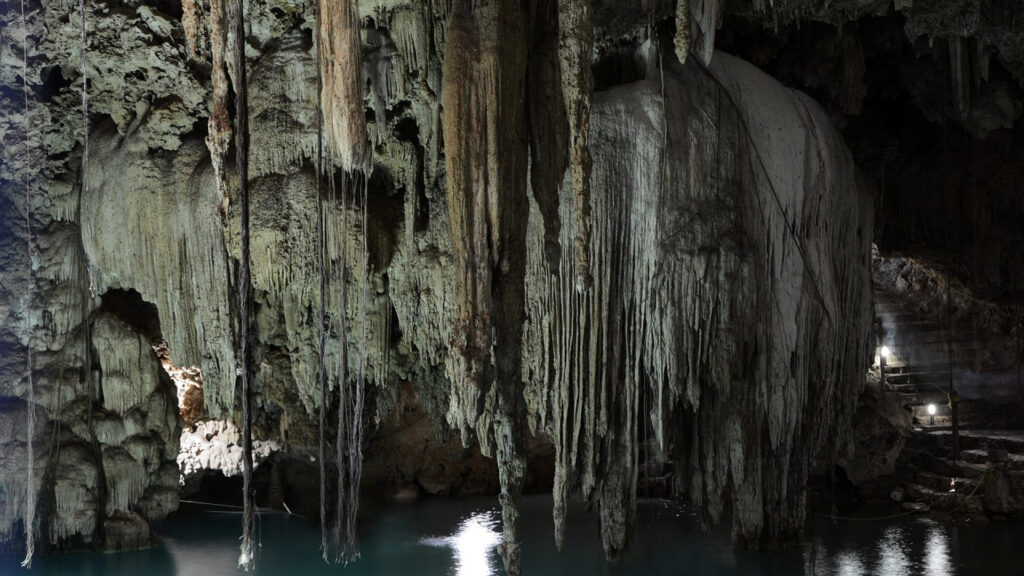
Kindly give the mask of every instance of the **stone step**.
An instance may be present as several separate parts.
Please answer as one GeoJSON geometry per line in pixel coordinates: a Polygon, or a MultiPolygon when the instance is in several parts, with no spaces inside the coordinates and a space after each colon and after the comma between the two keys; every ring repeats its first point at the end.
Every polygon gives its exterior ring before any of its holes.
{"type": "Polygon", "coordinates": [[[970,450],[963,450],[960,455],[962,460],[972,463],[977,464],[987,465],[989,462],[988,454],[987,450],[974,449],[970,450]]]}
{"type": "Polygon", "coordinates": [[[899,392],[899,401],[901,405],[914,406],[919,406],[931,404],[940,405],[947,403],[947,397],[945,392],[937,391],[906,392],[899,392]]]}
{"type": "Polygon", "coordinates": [[[893,383],[903,382],[911,380],[933,380],[943,378],[948,380],[949,374],[948,370],[930,371],[902,371],[891,373],[887,370],[886,375],[888,382],[893,383]]]}
{"type": "MultiPolygon", "coordinates": [[[[883,327],[898,334],[901,333],[935,331],[948,331],[949,328],[945,321],[938,321],[926,318],[924,319],[912,319],[900,321],[888,321],[884,318],[882,322],[883,327]]],[[[954,326],[953,333],[958,332],[957,327],[954,326]]]]}
{"type": "MultiPolygon", "coordinates": [[[[913,359],[915,354],[923,353],[930,358],[937,358],[946,357],[948,353],[946,342],[924,342],[912,341],[891,346],[892,354],[898,358],[910,355],[913,359]]],[[[979,341],[972,340],[955,345],[953,352],[955,364],[962,364],[965,359],[971,359],[976,353],[988,350],[991,346],[979,341]]]]}
{"type": "Polygon", "coordinates": [[[971,450],[965,450],[961,452],[961,459],[974,464],[991,465],[993,464],[998,465],[1004,463],[1009,470],[1024,470],[1024,455],[1017,454],[1005,453],[1005,458],[997,462],[993,461],[992,456],[988,450],[976,449],[971,450]]]}
{"type": "MultiPolygon", "coordinates": [[[[937,492],[949,492],[953,485],[951,477],[926,471],[918,471],[915,475],[918,484],[937,492]]],[[[979,485],[979,480],[960,477],[955,482],[956,491],[961,493],[974,494],[979,496],[984,494],[984,485],[979,485]]]]}
{"type": "Polygon", "coordinates": [[[948,362],[939,362],[935,363],[913,363],[897,365],[887,366],[887,375],[892,374],[900,374],[908,372],[933,372],[948,373],[949,369],[948,362]]]}
{"type": "MultiPolygon", "coordinates": [[[[975,450],[1002,449],[1011,454],[1024,455],[1024,431],[1017,430],[1013,431],[981,430],[960,430],[960,450],[975,450]]],[[[951,431],[943,430],[928,432],[932,439],[946,446],[950,446],[952,442],[951,431]]]]}
{"type": "Polygon", "coordinates": [[[940,458],[937,460],[942,463],[942,466],[937,466],[935,471],[943,474],[960,478],[978,479],[983,477],[989,468],[989,464],[979,464],[961,460],[954,461],[950,459],[940,458]]]}
{"type": "Polygon", "coordinates": [[[895,383],[887,380],[886,384],[890,390],[906,393],[912,393],[933,392],[946,394],[949,387],[938,383],[921,382],[895,383]]]}
{"type": "Polygon", "coordinates": [[[955,492],[937,491],[918,484],[909,484],[906,488],[906,496],[908,500],[926,503],[934,510],[949,512],[954,510],[965,512],[979,512],[983,510],[983,501],[980,495],[962,491],[955,492]]]}

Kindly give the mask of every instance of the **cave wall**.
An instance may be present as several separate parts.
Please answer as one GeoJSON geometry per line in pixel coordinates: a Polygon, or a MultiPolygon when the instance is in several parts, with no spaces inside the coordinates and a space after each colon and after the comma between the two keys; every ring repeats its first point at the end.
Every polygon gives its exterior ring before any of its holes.
{"type": "Polygon", "coordinates": [[[948,274],[972,292],[972,296],[1001,306],[1021,306],[1024,286],[1024,239],[1019,232],[1024,216],[1024,176],[1021,172],[1024,98],[1019,20],[1005,3],[992,1],[963,3],[931,2],[892,6],[865,2],[857,20],[846,22],[835,12],[811,10],[795,18],[781,18],[774,28],[767,28],[755,14],[733,13],[719,36],[721,47],[747,58],[782,82],[808,92],[823,104],[852,150],[856,162],[879,191],[875,197],[876,241],[883,255],[916,257],[942,274],[948,274]]]}
{"type": "MultiPolygon", "coordinates": [[[[996,1],[974,2],[862,3],[866,9],[850,22],[829,7],[793,14],[780,4],[784,16],[768,26],[760,14],[740,11],[729,15],[718,38],[720,49],[736,52],[784,83],[807,92],[823,106],[849,146],[857,165],[874,187],[876,255],[874,269],[875,290],[914,301],[915,309],[954,326],[953,356],[964,372],[957,385],[972,396],[998,402],[1006,392],[984,391],[980,383],[1015,384],[1022,357],[1020,338],[1024,331],[1024,234],[1024,176],[1021,172],[1024,130],[1020,118],[1024,112],[1019,7],[996,1]]],[[[946,362],[945,351],[933,361],[946,362]]]]}
{"type": "MultiPolygon", "coordinates": [[[[638,14],[623,21],[610,1],[594,5],[597,53],[624,59],[631,84],[597,77],[590,127],[593,289],[576,292],[575,190],[557,157],[541,171],[543,152],[531,156],[536,169],[521,176],[526,236],[522,382],[511,382],[508,411],[528,424],[530,434],[554,442],[556,500],[576,494],[598,505],[605,549],[612,555],[626,548],[631,533],[641,418],[676,460],[678,492],[698,502],[710,522],[731,506],[736,539],[751,545],[793,538],[802,524],[804,480],[814,457],[831,458],[844,447],[867,355],[868,247],[872,236],[870,201],[844,145],[817,104],[723,53],[709,65],[676,61],[669,36],[650,31],[638,14]]],[[[24,514],[26,346],[32,347],[37,411],[36,445],[69,446],[59,459],[38,448],[36,470],[55,474],[40,486],[72,490],[83,500],[106,494],[106,517],[132,525],[109,506],[150,521],[173,509],[165,464],[176,449],[176,420],[163,384],[125,382],[108,395],[101,382],[154,372],[141,343],[165,339],[178,365],[202,368],[207,418],[237,417],[237,179],[228,167],[225,200],[205,144],[209,93],[208,5],[88,3],[89,177],[81,186],[82,120],[78,112],[80,50],[72,7],[29,2],[29,133],[25,139],[20,67],[3,66],[4,162],[0,166],[3,248],[0,404],[6,443],[0,532],[14,540],[24,514]],[[103,306],[105,295],[132,290],[154,311],[161,333],[119,326],[103,306]],[[100,409],[132,433],[101,436],[87,414],[100,409]],[[27,264],[26,191],[31,192],[33,238],[31,292],[27,264]],[[111,457],[107,490],[99,489],[108,451],[111,457]],[[82,478],[83,486],[64,487],[59,478],[82,478]]],[[[444,370],[457,317],[458,255],[451,238],[441,94],[451,9],[448,2],[360,3],[367,132],[373,155],[372,177],[362,182],[339,170],[321,185],[326,202],[330,324],[327,363],[332,398],[340,369],[339,313],[352,328],[362,319],[360,265],[367,257],[367,355],[372,401],[367,413],[369,462],[375,465],[374,434],[411,389],[432,420],[430,431],[447,444],[452,389],[444,370]],[[366,205],[356,200],[362,185],[369,187],[366,205]]],[[[317,435],[315,156],[316,65],[310,2],[253,0],[245,53],[251,70],[254,432],[297,458],[314,455],[317,435]]],[[[554,132],[533,140],[566,147],[563,100],[540,91],[528,112],[554,132]]],[[[522,49],[541,61],[511,57],[555,95],[557,49],[538,43],[522,49]]],[[[20,59],[20,12],[4,10],[4,61],[20,59]]],[[[43,514],[44,521],[61,528],[55,543],[94,520],[43,514]]],[[[540,39],[553,23],[537,15],[523,25],[540,39]]],[[[484,419],[494,415],[496,399],[480,399],[484,419]]],[[[348,337],[349,359],[358,356],[358,338],[348,337]]]]}

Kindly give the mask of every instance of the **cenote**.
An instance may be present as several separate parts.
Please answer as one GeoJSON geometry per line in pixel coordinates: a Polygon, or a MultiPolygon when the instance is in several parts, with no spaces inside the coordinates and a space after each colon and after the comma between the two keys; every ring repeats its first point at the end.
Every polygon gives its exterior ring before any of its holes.
{"type": "Polygon", "coordinates": [[[1014,0],[3,0],[0,24],[0,572],[45,574],[331,574],[529,576],[550,574],[1019,575],[1024,516],[1024,16],[1014,0]]]}
{"type": "MultiPolygon", "coordinates": [[[[569,523],[571,531],[562,554],[553,545],[549,496],[526,497],[523,506],[524,554],[523,573],[541,576],[600,574],[627,576],[728,574],[742,576],[835,575],[1019,575],[1020,564],[1013,551],[1023,535],[1018,525],[954,526],[916,517],[885,521],[817,521],[813,541],[794,549],[771,552],[736,551],[725,530],[702,531],[692,510],[666,500],[642,500],[638,506],[636,541],[630,553],[609,564],[592,538],[598,527],[593,514],[572,509],[569,523]]],[[[309,521],[283,512],[260,513],[258,524],[260,547],[255,574],[269,576],[348,574],[352,575],[483,576],[505,574],[495,548],[500,541],[500,511],[491,500],[479,498],[436,498],[413,504],[376,506],[361,525],[362,558],[342,568],[324,563],[319,556],[319,533],[309,521]]],[[[184,576],[237,574],[239,513],[216,507],[186,505],[163,523],[156,545],[141,550],[113,553],[66,552],[38,560],[30,572],[16,568],[20,558],[3,555],[0,570],[3,574],[184,576]]]]}

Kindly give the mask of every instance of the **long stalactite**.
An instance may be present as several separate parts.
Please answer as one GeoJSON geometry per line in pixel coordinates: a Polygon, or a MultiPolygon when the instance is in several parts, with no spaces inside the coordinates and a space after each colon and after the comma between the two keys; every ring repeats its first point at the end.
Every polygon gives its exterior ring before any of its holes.
{"type": "MultiPolygon", "coordinates": [[[[25,169],[22,180],[25,209],[26,245],[26,298],[24,322],[26,359],[27,400],[26,405],[26,491],[24,525],[26,545],[26,555],[21,563],[22,567],[31,568],[35,549],[35,521],[36,503],[34,438],[36,426],[35,413],[36,404],[33,371],[32,336],[34,331],[32,312],[34,290],[33,257],[32,197],[28,173],[25,169]]],[[[21,0],[20,6],[23,29],[22,54],[22,87],[24,123],[23,127],[24,151],[27,157],[31,148],[28,73],[28,47],[29,27],[25,9],[25,0],[21,0]]]]}
{"type": "MultiPolygon", "coordinates": [[[[339,394],[335,460],[338,470],[335,518],[335,559],[344,564],[359,558],[357,523],[362,462],[363,421],[362,416],[367,375],[367,317],[369,272],[368,227],[369,179],[374,166],[366,127],[360,27],[357,17],[358,7],[356,0],[331,1],[319,0],[317,20],[319,97],[329,165],[341,167],[341,251],[339,267],[339,311],[340,369],[338,381],[339,394]],[[350,382],[348,370],[347,280],[349,223],[348,206],[350,196],[362,202],[362,240],[359,305],[359,337],[354,381],[350,382]]],[[[335,185],[333,171],[330,176],[332,191],[335,185]]]]}
{"type": "MultiPolygon", "coordinates": [[[[316,122],[317,156],[315,162],[316,232],[317,267],[319,296],[318,319],[318,382],[320,394],[319,415],[319,440],[318,447],[321,547],[322,558],[326,563],[329,558],[329,527],[327,489],[327,460],[326,447],[328,400],[328,379],[326,358],[327,346],[327,308],[328,294],[326,262],[326,238],[324,204],[321,192],[321,182],[323,175],[323,119],[321,101],[316,98],[316,122]]],[[[319,21],[320,15],[320,8],[318,3],[314,8],[315,14],[314,39],[317,62],[317,95],[322,89],[322,78],[319,65],[321,44],[319,21]]]]}
{"type": "Polygon", "coordinates": [[[561,252],[559,237],[562,224],[559,212],[559,191],[563,181],[567,164],[568,126],[562,94],[559,55],[558,6],[556,2],[536,1],[532,16],[532,31],[526,82],[530,148],[530,186],[543,223],[545,262],[554,274],[558,269],[561,252]]]}
{"type": "Polygon", "coordinates": [[[558,12],[562,89],[569,128],[569,149],[570,169],[573,191],[573,213],[576,287],[581,293],[589,290],[593,282],[590,259],[591,213],[590,188],[591,161],[590,154],[590,113],[593,84],[591,65],[593,46],[593,34],[591,18],[591,0],[558,0],[558,12]]]}
{"type": "Polygon", "coordinates": [[[248,572],[255,568],[255,508],[252,478],[253,474],[250,384],[250,340],[249,335],[251,286],[249,220],[250,207],[248,173],[249,169],[249,128],[245,44],[245,17],[243,0],[236,0],[234,19],[235,48],[234,53],[236,131],[236,163],[239,181],[239,190],[241,226],[241,256],[239,276],[240,363],[241,369],[243,499],[242,538],[238,566],[248,572]]]}
{"type": "Polygon", "coordinates": [[[212,110],[208,120],[206,143],[210,153],[221,204],[220,208],[222,217],[226,217],[229,196],[225,166],[228,154],[232,131],[230,116],[228,108],[229,84],[226,61],[227,43],[227,29],[228,23],[226,5],[227,0],[210,0],[210,11],[209,16],[210,30],[211,78],[213,99],[212,110]]]}
{"type": "Polygon", "coordinates": [[[487,3],[455,0],[450,16],[443,72],[444,111],[443,117],[451,239],[457,262],[458,292],[455,323],[446,366],[452,387],[447,421],[461,431],[464,445],[475,428],[483,453],[496,456],[499,472],[504,539],[499,549],[507,572],[514,576],[520,573],[521,544],[518,526],[520,491],[525,469],[522,453],[524,425],[521,357],[525,303],[526,227],[528,208],[526,192],[527,150],[525,75],[527,66],[526,15],[523,4],[510,0],[498,0],[487,3]]]}

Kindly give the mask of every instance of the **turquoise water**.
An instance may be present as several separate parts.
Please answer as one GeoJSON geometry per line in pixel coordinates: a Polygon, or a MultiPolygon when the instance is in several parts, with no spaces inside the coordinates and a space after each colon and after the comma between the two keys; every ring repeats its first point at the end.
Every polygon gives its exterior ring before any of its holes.
{"type": "MultiPolygon", "coordinates": [[[[523,576],[649,575],[723,574],[781,576],[804,574],[825,575],[1024,575],[1024,566],[1017,558],[1024,545],[1024,527],[1011,525],[947,526],[921,517],[887,522],[815,522],[815,545],[781,552],[734,551],[726,529],[703,533],[694,515],[686,508],[666,501],[642,500],[638,512],[638,529],[632,553],[613,565],[603,561],[596,517],[577,509],[571,512],[565,553],[557,554],[552,541],[550,496],[527,497],[523,517],[523,576]]],[[[335,575],[483,576],[504,574],[494,547],[499,540],[500,516],[495,499],[431,499],[404,506],[382,506],[366,512],[361,528],[362,560],[343,568],[320,561],[318,528],[304,519],[278,514],[262,514],[259,521],[261,546],[256,574],[266,576],[335,575]]],[[[111,554],[70,553],[37,559],[31,575],[69,575],[210,576],[236,574],[240,518],[236,512],[187,505],[160,527],[161,543],[145,550],[111,554]]],[[[0,574],[22,574],[17,558],[0,556],[0,574]]]]}

